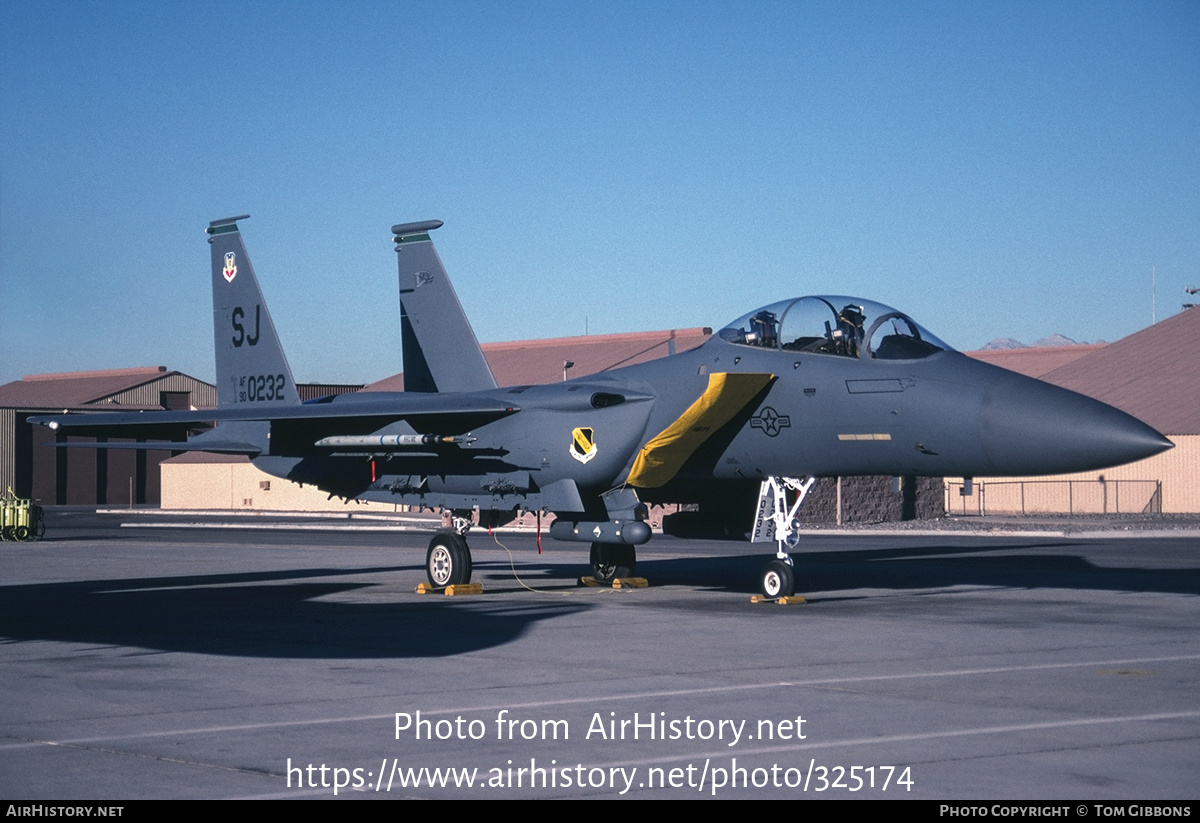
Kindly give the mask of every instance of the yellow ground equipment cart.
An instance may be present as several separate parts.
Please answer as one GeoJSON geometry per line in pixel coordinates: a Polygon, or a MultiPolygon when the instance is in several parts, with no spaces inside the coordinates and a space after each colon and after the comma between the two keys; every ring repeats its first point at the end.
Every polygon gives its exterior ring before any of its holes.
{"type": "Polygon", "coordinates": [[[6,541],[20,541],[41,538],[45,532],[43,509],[30,500],[16,497],[11,488],[0,499],[0,537],[6,541]]]}

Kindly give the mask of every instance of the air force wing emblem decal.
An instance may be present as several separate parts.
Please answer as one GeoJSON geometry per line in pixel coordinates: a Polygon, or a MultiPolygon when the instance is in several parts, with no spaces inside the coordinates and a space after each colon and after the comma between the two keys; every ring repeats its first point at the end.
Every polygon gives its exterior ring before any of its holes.
{"type": "Polygon", "coordinates": [[[598,451],[594,441],[594,432],[592,428],[575,428],[572,433],[572,441],[569,452],[572,457],[580,462],[585,464],[591,460],[598,451]]]}
{"type": "Polygon", "coordinates": [[[223,275],[227,282],[232,282],[237,273],[236,260],[236,253],[231,251],[225,254],[224,259],[223,275]]]}

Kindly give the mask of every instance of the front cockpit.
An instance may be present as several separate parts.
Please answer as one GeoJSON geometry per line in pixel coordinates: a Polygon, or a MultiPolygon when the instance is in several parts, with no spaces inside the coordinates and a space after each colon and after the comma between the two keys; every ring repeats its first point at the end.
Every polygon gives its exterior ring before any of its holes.
{"type": "Polygon", "coordinates": [[[921,359],[951,348],[903,313],[880,303],[846,296],[807,296],[779,302],[748,313],[717,333],[723,339],[734,344],[787,351],[867,359],[898,360],[921,359]]]}

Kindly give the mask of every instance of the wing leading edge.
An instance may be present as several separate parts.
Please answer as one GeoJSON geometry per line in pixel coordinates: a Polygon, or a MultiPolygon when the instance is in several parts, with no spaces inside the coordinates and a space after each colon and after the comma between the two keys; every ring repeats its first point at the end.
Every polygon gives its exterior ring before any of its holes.
{"type": "Polygon", "coordinates": [[[427,396],[382,393],[378,399],[349,394],[329,403],[279,407],[228,407],[211,410],[43,415],[29,418],[29,422],[47,426],[68,436],[162,439],[168,442],[122,443],[61,443],[56,445],[100,448],[198,451],[255,455],[270,451],[272,433],[278,442],[315,444],[320,439],[330,437],[362,437],[391,424],[404,421],[423,434],[434,431],[443,436],[456,436],[519,411],[520,407],[487,398],[427,396]],[[217,423],[218,428],[184,441],[177,440],[181,433],[217,423]]]}

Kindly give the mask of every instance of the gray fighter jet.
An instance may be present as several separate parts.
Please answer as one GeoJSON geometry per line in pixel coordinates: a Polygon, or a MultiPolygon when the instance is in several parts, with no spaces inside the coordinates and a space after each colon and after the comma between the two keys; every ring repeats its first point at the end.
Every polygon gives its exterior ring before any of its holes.
{"type": "Polygon", "coordinates": [[[904,312],[847,295],[792,298],[749,312],[723,328],[701,347],[658,360],[553,384],[498,388],[430,238],[440,220],[393,226],[399,264],[405,393],[351,393],[302,403],[237,226],[243,216],[210,223],[218,408],[209,411],[54,415],[30,419],[72,435],[165,439],[170,442],[99,443],[92,446],[192,450],[246,455],[264,472],[343,496],[451,511],[454,528],[434,534],[427,553],[427,575],[435,587],[467,582],[473,573],[466,535],[473,522],[498,527],[526,510],[553,513],[552,538],[590,543],[592,573],[601,582],[634,574],[637,547],[650,539],[647,503],[698,503],[691,529],[724,531],[777,543],[776,557],[761,571],[761,588],[769,597],[792,595],[796,580],[788,550],[796,545],[797,512],[816,477],[865,475],[961,477],[1066,473],[1101,468],[1145,458],[1173,446],[1164,436],[1123,412],[1087,397],[968,358],[947,346],[904,312]]]}

